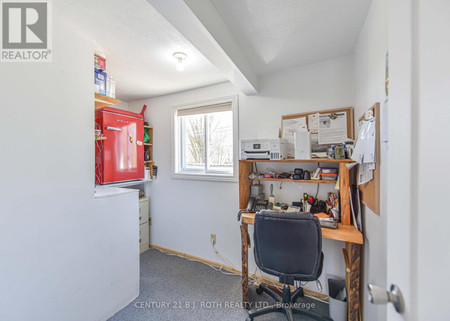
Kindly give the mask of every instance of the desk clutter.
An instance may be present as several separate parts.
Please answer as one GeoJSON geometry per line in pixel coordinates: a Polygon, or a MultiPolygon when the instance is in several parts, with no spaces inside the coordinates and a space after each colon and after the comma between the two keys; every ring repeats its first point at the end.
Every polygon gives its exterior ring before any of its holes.
{"type": "Polygon", "coordinates": [[[299,167],[290,172],[281,172],[269,167],[264,170],[264,173],[252,172],[248,178],[253,181],[250,187],[250,195],[246,210],[249,212],[257,212],[266,209],[284,212],[309,212],[318,216],[322,227],[336,229],[337,227],[337,222],[340,222],[340,217],[339,194],[332,192],[328,192],[325,199],[320,199],[315,195],[304,193],[298,198],[289,203],[277,201],[276,197],[274,194],[273,184],[270,184],[270,194],[267,198],[263,191],[263,185],[259,183],[255,183],[255,181],[273,179],[283,182],[291,180],[294,181],[307,181],[319,183],[325,181],[335,182],[338,178],[338,168],[318,166],[315,170],[309,171],[299,167]]]}
{"type": "Polygon", "coordinates": [[[318,217],[322,227],[336,229],[338,228],[336,223],[340,221],[339,198],[337,194],[333,192],[328,192],[325,200],[321,200],[315,196],[304,193],[300,199],[292,201],[291,204],[277,201],[273,191],[273,184],[270,185],[270,195],[267,200],[263,190],[263,186],[260,184],[254,184],[250,186],[250,195],[246,210],[248,212],[258,212],[265,209],[283,212],[309,212],[316,215],[318,217]]]}
{"type": "Polygon", "coordinates": [[[254,172],[251,173],[248,178],[252,180],[265,179],[271,179],[300,180],[311,180],[312,182],[320,180],[327,181],[337,181],[338,177],[338,169],[331,167],[317,167],[314,171],[310,171],[299,168],[295,168],[294,171],[288,172],[279,172],[273,168],[269,168],[265,169],[264,173],[254,172]]]}

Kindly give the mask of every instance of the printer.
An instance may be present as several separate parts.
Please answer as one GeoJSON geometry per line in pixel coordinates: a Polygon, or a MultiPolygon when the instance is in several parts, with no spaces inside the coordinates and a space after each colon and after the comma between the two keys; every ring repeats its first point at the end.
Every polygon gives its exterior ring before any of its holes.
{"type": "Polygon", "coordinates": [[[276,139],[249,139],[241,140],[240,144],[241,146],[241,160],[281,160],[287,158],[287,139],[278,138],[276,139]]]}

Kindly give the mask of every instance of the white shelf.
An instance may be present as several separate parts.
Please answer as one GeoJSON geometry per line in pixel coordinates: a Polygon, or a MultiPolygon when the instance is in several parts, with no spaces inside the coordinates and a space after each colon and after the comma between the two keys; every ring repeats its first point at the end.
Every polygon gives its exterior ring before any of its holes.
{"type": "Polygon", "coordinates": [[[154,180],[149,179],[149,180],[144,179],[142,180],[138,180],[122,182],[117,183],[103,184],[104,185],[97,184],[98,186],[113,187],[121,187],[132,186],[142,184],[153,181],[154,180]]]}

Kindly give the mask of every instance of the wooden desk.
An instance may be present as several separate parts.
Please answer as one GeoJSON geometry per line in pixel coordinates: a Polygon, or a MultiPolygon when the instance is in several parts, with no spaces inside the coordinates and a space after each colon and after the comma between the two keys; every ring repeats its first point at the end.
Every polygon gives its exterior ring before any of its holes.
{"type": "MultiPolygon", "coordinates": [[[[350,172],[346,165],[351,160],[340,160],[316,159],[312,160],[291,160],[271,161],[239,160],[239,196],[240,208],[246,208],[250,194],[250,188],[253,180],[248,178],[253,169],[253,163],[258,162],[283,163],[339,163],[339,175],[341,218],[341,224],[338,224],[338,230],[328,229],[322,229],[322,237],[325,238],[345,242],[345,246],[343,252],[346,268],[346,285],[348,293],[348,321],[356,321],[360,320],[360,302],[361,297],[360,292],[361,256],[363,240],[363,236],[361,232],[357,231],[351,223],[349,185],[350,187],[350,172]]],[[[241,224],[240,228],[241,232],[242,280],[242,294],[243,306],[249,308],[248,265],[248,248],[251,246],[250,237],[248,233],[248,225],[254,225],[254,213],[243,213],[241,219],[241,224]]],[[[330,182],[316,181],[296,181],[299,183],[312,183],[327,184],[330,182]]],[[[284,179],[272,178],[266,180],[279,181],[285,181],[284,179]]]]}

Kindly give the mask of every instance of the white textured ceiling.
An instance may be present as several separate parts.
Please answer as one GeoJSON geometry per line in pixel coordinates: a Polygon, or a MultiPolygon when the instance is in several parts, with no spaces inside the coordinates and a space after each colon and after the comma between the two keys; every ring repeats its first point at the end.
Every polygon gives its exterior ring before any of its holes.
{"type": "Polygon", "coordinates": [[[257,75],[263,75],[291,68],[296,66],[308,64],[351,54],[367,14],[371,0],[210,0],[214,5],[231,31],[237,42],[249,60],[257,75]]]}
{"type": "Polygon", "coordinates": [[[116,77],[116,96],[125,101],[132,101],[209,85],[226,81],[225,77],[205,58],[145,0],[110,1],[112,0],[59,0],[53,2],[53,9],[83,34],[95,41],[97,48],[103,49],[107,56],[107,72],[116,77]],[[185,71],[180,72],[175,69],[175,60],[171,55],[179,50],[188,54],[185,71]]]}

